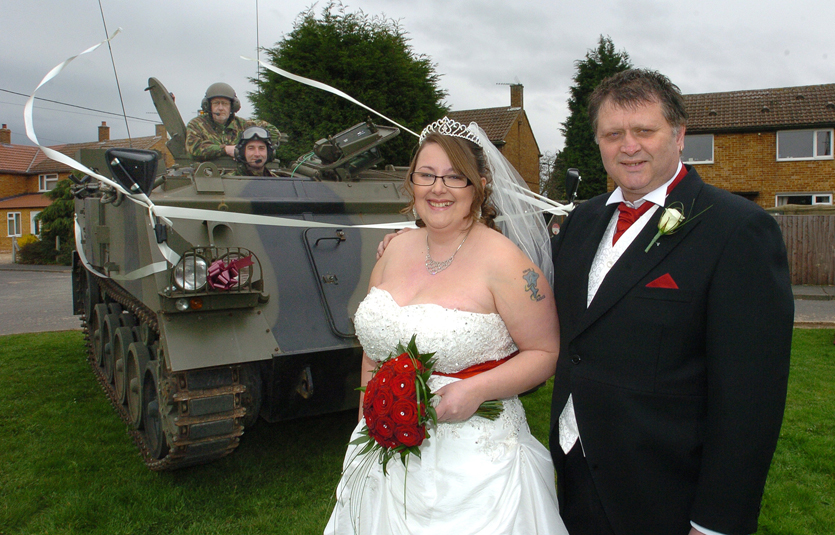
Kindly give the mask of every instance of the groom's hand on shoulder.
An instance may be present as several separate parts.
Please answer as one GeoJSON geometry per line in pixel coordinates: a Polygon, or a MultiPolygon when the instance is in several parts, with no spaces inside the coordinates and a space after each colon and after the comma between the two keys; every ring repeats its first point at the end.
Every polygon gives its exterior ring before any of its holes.
{"type": "Polygon", "coordinates": [[[386,248],[392,239],[397,236],[414,229],[408,228],[404,228],[392,233],[386,234],[381,242],[378,244],[376,256],[376,260],[379,260],[382,256],[386,248]]]}

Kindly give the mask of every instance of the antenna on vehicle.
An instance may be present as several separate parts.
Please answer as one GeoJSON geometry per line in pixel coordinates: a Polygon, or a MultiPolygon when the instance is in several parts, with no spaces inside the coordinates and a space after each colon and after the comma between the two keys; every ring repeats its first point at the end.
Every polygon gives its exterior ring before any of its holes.
{"type": "MultiPolygon", "coordinates": [[[[128,122],[121,90],[111,45],[108,39],[107,44],[111,59],[118,92],[126,127],[129,144],[129,147],[132,147],[132,141],[128,122]]],[[[105,33],[105,39],[109,36],[107,29],[106,22],[101,1],[99,0],[99,6],[105,33]]]]}
{"type": "Polygon", "coordinates": [[[258,0],[255,0],[256,14],[256,58],[258,61],[256,64],[256,78],[260,81],[260,75],[261,71],[260,64],[260,48],[259,25],[259,17],[258,0]]]}

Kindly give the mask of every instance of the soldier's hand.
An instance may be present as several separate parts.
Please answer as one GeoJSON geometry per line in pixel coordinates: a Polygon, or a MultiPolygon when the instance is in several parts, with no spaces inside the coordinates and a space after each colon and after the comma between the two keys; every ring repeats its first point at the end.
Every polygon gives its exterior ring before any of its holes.
{"type": "Polygon", "coordinates": [[[414,229],[408,228],[404,228],[392,233],[386,234],[383,239],[378,245],[377,250],[376,259],[379,260],[383,254],[385,249],[393,238],[401,234],[414,229]]]}
{"type": "Polygon", "coordinates": [[[233,145],[226,145],[224,148],[226,154],[230,157],[234,158],[234,154],[235,146],[233,145]]]}

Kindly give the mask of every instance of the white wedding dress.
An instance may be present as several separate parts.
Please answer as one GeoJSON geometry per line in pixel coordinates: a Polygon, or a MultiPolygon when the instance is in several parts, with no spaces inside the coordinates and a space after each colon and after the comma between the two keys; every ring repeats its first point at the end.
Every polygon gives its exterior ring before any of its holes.
{"type": "MultiPolygon", "coordinates": [[[[514,397],[503,400],[504,412],[494,421],[475,416],[464,422],[439,424],[428,429],[430,436],[421,446],[421,458],[410,456],[407,472],[397,456],[388,463],[386,476],[377,460],[358,456],[359,446],[349,446],[343,466],[343,475],[336,492],[336,506],[324,531],[325,535],[415,535],[419,534],[434,535],[563,535],[568,534],[558,514],[553,467],[549,452],[530,432],[521,401],[514,397]]],[[[500,316],[447,309],[433,304],[399,306],[388,292],[373,287],[354,315],[356,331],[367,355],[377,361],[386,359],[400,341],[405,345],[415,333],[420,353],[436,352],[436,372],[454,373],[478,363],[502,359],[517,350],[500,316]]],[[[458,379],[433,375],[428,382],[432,391],[458,379]]],[[[360,422],[350,440],[356,439],[364,422],[360,422]]]]}

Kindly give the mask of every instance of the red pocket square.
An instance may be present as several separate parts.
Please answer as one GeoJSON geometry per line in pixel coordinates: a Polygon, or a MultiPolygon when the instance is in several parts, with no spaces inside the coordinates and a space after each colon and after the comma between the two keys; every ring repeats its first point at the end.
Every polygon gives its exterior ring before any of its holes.
{"type": "Polygon", "coordinates": [[[667,273],[656,279],[646,285],[647,288],[658,288],[677,289],[679,288],[669,273],[667,273]]]}

